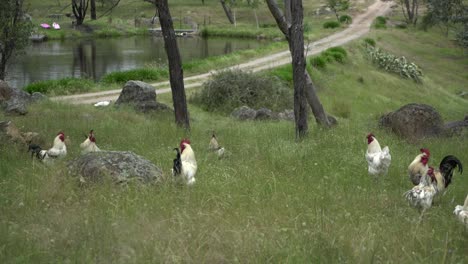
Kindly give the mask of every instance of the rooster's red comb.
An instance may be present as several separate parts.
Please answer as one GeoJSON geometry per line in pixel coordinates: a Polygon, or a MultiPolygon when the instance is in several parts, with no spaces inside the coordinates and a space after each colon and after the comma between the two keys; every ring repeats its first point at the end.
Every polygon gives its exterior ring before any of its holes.
{"type": "Polygon", "coordinates": [[[422,148],[420,149],[421,153],[425,153],[427,157],[428,156],[429,157],[430,156],[430,152],[429,149],[425,148],[422,148]]]}
{"type": "Polygon", "coordinates": [[[181,140],[180,144],[180,148],[181,150],[185,149],[184,143],[189,145],[191,144],[189,139],[185,138],[181,140]]]}
{"type": "Polygon", "coordinates": [[[374,137],[375,137],[373,133],[369,133],[367,136],[367,138],[374,137]]]}

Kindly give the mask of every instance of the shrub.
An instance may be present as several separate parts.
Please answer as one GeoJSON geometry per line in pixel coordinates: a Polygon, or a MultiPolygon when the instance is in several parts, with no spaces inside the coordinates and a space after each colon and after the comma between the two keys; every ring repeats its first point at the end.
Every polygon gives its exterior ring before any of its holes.
{"type": "Polygon", "coordinates": [[[343,63],[347,56],[347,53],[345,49],[341,47],[333,47],[326,50],[322,53],[322,57],[323,57],[329,62],[336,61],[342,63],[343,63]]]}
{"type": "Polygon", "coordinates": [[[310,59],[310,63],[313,67],[323,69],[326,67],[327,59],[325,56],[321,55],[317,56],[315,56],[310,59]]]}
{"type": "Polygon", "coordinates": [[[384,29],[386,28],[386,24],[387,20],[385,17],[379,16],[377,17],[376,18],[374,23],[374,27],[377,29],[384,29]]]}
{"type": "Polygon", "coordinates": [[[201,106],[204,110],[211,111],[231,112],[235,108],[246,105],[252,108],[258,108],[265,107],[275,111],[280,111],[292,107],[292,90],[287,87],[279,78],[268,75],[263,75],[245,72],[238,70],[228,70],[216,74],[209,80],[203,84],[203,89],[195,93],[190,99],[191,102],[201,106]]]}
{"type": "Polygon", "coordinates": [[[345,49],[343,47],[337,46],[336,47],[332,47],[327,49],[326,51],[337,52],[335,53],[340,53],[345,57],[347,57],[347,53],[345,49]]]}
{"type": "Polygon", "coordinates": [[[396,73],[403,77],[412,79],[416,82],[421,82],[422,72],[418,66],[412,62],[408,62],[404,56],[398,57],[392,54],[383,51],[378,48],[375,48],[371,46],[367,46],[366,50],[368,55],[372,62],[382,69],[388,72],[396,73]]]}
{"type": "Polygon", "coordinates": [[[81,93],[89,91],[96,85],[92,80],[87,79],[69,78],[63,78],[65,79],[40,81],[32,83],[23,88],[29,93],[38,92],[45,94],[54,95],[61,95],[68,94],[81,93]]]}
{"type": "Polygon", "coordinates": [[[323,28],[327,29],[329,28],[333,29],[334,28],[338,28],[340,25],[340,23],[336,21],[328,21],[323,24],[323,28]]]}
{"type": "Polygon", "coordinates": [[[376,41],[374,39],[370,38],[366,38],[365,37],[364,42],[366,45],[371,45],[369,46],[375,47],[376,43],[376,41]]]}
{"type": "Polygon", "coordinates": [[[339,17],[339,21],[342,23],[344,23],[348,24],[352,23],[352,17],[348,15],[343,15],[339,17]]]}
{"type": "Polygon", "coordinates": [[[115,83],[124,83],[130,80],[135,80],[156,81],[163,77],[169,76],[166,68],[158,68],[152,69],[144,68],[142,69],[138,69],[120,72],[113,72],[106,75],[102,77],[101,82],[106,84],[115,83]]]}

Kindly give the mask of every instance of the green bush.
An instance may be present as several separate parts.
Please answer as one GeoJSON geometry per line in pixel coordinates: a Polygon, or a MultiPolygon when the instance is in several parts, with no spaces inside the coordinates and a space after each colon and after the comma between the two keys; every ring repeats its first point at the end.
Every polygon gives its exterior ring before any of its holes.
{"type": "Polygon", "coordinates": [[[339,17],[339,21],[342,23],[348,24],[352,23],[352,17],[348,15],[343,15],[339,17]]]}
{"type": "Polygon", "coordinates": [[[335,53],[340,53],[345,57],[347,57],[347,53],[345,49],[343,47],[337,46],[336,47],[332,47],[327,49],[326,51],[337,52],[335,53]]]}
{"type": "Polygon", "coordinates": [[[87,79],[69,78],[63,78],[65,79],[40,81],[32,83],[23,88],[29,93],[38,92],[45,94],[54,95],[61,95],[68,94],[81,93],[89,91],[96,85],[92,80],[87,79]]]}
{"type": "Polygon", "coordinates": [[[102,77],[101,82],[106,84],[115,83],[124,83],[130,80],[158,81],[162,77],[168,77],[168,72],[166,68],[156,68],[152,69],[144,68],[142,69],[138,69],[120,72],[113,72],[106,75],[102,77]]]}
{"type": "Polygon", "coordinates": [[[216,74],[209,80],[203,84],[203,88],[194,94],[190,99],[191,102],[200,106],[207,111],[217,111],[229,113],[236,108],[245,105],[254,108],[266,107],[274,111],[281,111],[292,107],[292,90],[287,87],[279,78],[268,75],[264,75],[245,72],[238,70],[228,70],[216,74]]]}
{"type": "Polygon", "coordinates": [[[420,69],[416,64],[412,62],[408,62],[404,56],[398,57],[394,55],[381,50],[379,48],[375,48],[371,46],[367,46],[366,49],[368,55],[372,62],[382,69],[388,72],[396,73],[405,78],[413,79],[416,82],[421,82],[422,71],[420,69]]]}
{"type": "Polygon", "coordinates": [[[374,39],[370,38],[365,38],[364,41],[365,45],[369,45],[373,47],[375,47],[376,43],[376,41],[374,39]]]}
{"type": "Polygon", "coordinates": [[[386,26],[387,20],[385,17],[379,16],[377,17],[376,18],[374,23],[374,27],[377,29],[384,29],[388,26],[386,26]]]}
{"type": "Polygon", "coordinates": [[[328,21],[323,24],[323,28],[327,29],[329,28],[333,29],[334,28],[338,28],[340,25],[341,24],[337,21],[328,21]]]}
{"type": "Polygon", "coordinates": [[[337,46],[339,47],[333,47],[328,49],[323,52],[322,52],[321,56],[325,58],[327,62],[337,61],[338,62],[343,63],[344,61],[347,57],[347,53],[345,49],[341,47],[337,46]]]}
{"type": "Polygon", "coordinates": [[[310,63],[313,67],[321,69],[324,69],[326,66],[327,62],[327,58],[325,56],[321,55],[317,56],[315,56],[310,59],[310,63]]]}

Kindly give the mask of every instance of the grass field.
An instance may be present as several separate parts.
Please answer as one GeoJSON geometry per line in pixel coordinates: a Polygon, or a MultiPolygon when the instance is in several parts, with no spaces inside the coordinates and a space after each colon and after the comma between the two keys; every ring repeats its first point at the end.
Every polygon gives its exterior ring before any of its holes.
{"type": "MultiPolygon", "coordinates": [[[[37,131],[49,142],[60,129],[70,136],[69,155],[52,168],[31,160],[25,146],[0,144],[0,258],[3,263],[264,263],[328,263],[333,262],[356,263],[468,263],[468,233],[451,214],[456,204],[461,204],[467,194],[468,177],[457,173],[446,195],[437,200],[418,225],[419,213],[408,206],[401,194],[412,187],[405,170],[423,145],[434,153],[430,163],[436,165],[445,155],[452,154],[468,165],[468,138],[430,138],[411,144],[376,126],[380,115],[411,102],[430,104],[438,110],[446,121],[462,119],[468,110],[468,102],[455,94],[466,89],[468,57],[437,31],[416,32],[412,29],[402,30],[372,30],[370,36],[376,40],[378,46],[416,62],[423,70],[424,75],[422,85],[378,70],[365,59],[361,40],[347,45],[348,59],[344,64],[330,63],[325,70],[311,71],[326,110],[339,117],[339,126],[330,130],[322,129],[312,124],[308,138],[298,143],[294,139],[294,125],[289,122],[240,122],[223,115],[208,113],[193,105],[189,105],[192,129],[189,134],[175,127],[172,114],[140,115],[128,109],[96,109],[91,106],[75,106],[47,102],[31,107],[29,114],[23,117],[7,117],[0,113],[0,119],[12,120],[24,131],[37,131]],[[190,137],[199,165],[196,184],[191,187],[177,186],[168,181],[158,186],[116,186],[109,183],[79,188],[78,180],[67,175],[66,162],[79,155],[79,144],[83,134],[91,128],[95,130],[99,148],[106,150],[131,150],[161,167],[168,178],[174,154],[173,149],[185,135],[190,137]],[[375,180],[367,175],[365,135],[372,130],[382,144],[391,146],[392,162],[388,176],[375,180]],[[232,154],[228,158],[219,160],[207,151],[211,129],[216,129],[220,143],[232,154]]],[[[291,70],[285,67],[275,71],[287,80],[291,70]]],[[[160,95],[158,100],[171,104],[170,95],[160,95]]]]}

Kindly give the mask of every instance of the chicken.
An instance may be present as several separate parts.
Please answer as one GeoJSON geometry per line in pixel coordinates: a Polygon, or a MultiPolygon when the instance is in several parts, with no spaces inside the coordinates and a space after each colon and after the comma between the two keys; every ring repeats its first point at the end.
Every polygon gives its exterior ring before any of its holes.
{"type": "Polygon", "coordinates": [[[174,165],[172,171],[173,175],[176,176],[181,175],[183,180],[185,181],[187,185],[191,185],[195,183],[195,177],[197,170],[197,163],[195,157],[195,153],[191,147],[189,139],[183,139],[180,143],[180,156],[177,148],[177,156],[174,160],[174,165]]]}
{"type": "Polygon", "coordinates": [[[46,162],[49,161],[54,158],[64,157],[67,153],[67,149],[64,140],[65,142],[65,136],[63,132],[59,132],[57,136],[54,138],[53,147],[46,151],[42,149],[39,153],[40,160],[41,159],[46,162]]]}
{"type": "Polygon", "coordinates": [[[92,130],[90,130],[89,134],[84,142],[80,144],[81,152],[83,154],[85,154],[91,152],[98,152],[101,150],[97,147],[96,142],[96,140],[94,136],[94,131],[92,130]]]}
{"type": "Polygon", "coordinates": [[[434,172],[435,177],[436,181],[436,187],[438,191],[439,192],[443,192],[450,184],[452,180],[453,175],[453,171],[458,167],[458,170],[460,174],[463,172],[463,168],[461,163],[459,159],[454,156],[450,155],[444,157],[441,162],[439,166],[439,169],[435,170],[431,167],[430,167],[434,172]]]}
{"type": "Polygon", "coordinates": [[[388,146],[387,146],[382,149],[379,143],[375,137],[372,133],[367,135],[368,144],[367,151],[365,155],[366,159],[368,163],[368,170],[369,174],[374,175],[386,175],[391,162],[391,157],[390,152],[388,146]]]}
{"type": "Polygon", "coordinates": [[[421,177],[419,184],[415,186],[404,194],[405,197],[408,201],[410,205],[418,209],[424,213],[424,211],[431,207],[434,197],[438,192],[435,185],[435,178],[433,170],[429,169],[426,174],[421,177]]]}
{"type": "Polygon", "coordinates": [[[412,161],[408,167],[408,171],[409,177],[412,182],[414,185],[418,185],[420,182],[421,177],[426,174],[429,168],[428,166],[428,162],[430,157],[430,152],[429,150],[425,148],[421,148],[420,150],[421,154],[417,155],[413,161],[412,161]]]}
{"type": "Polygon", "coordinates": [[[95,107],[104,107],[110,105],[110,104],[112,101],[113,100],[109,100],[107,101],[101,101],[94,104],[95,107]]]}
{"type": "Polygon", "coordinates": [[[225,151],[224,147],[221,147],[218,142],[214,132],[213,131],[211,139],[209,143],[209,149],[217,154],[218,158],[222,158],[224,155],[225,151]]]}
{"type": "Polygon", "coordinates": [[[455,208],[454,212],[453,212],[462,223],[468,228],[468,194],[462,207],[462,205],[457,205],[455,208]]]}

